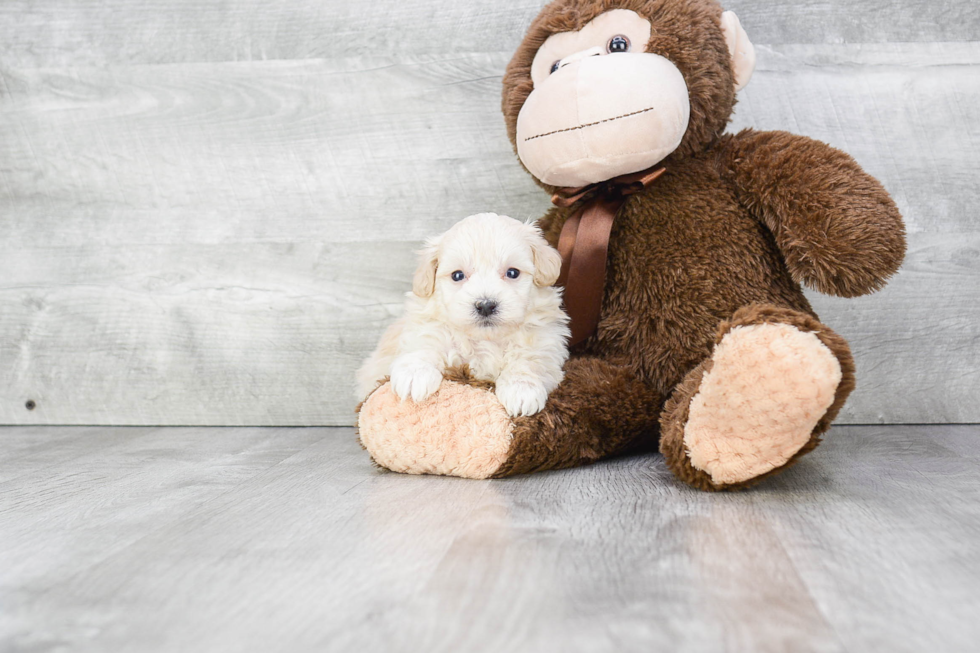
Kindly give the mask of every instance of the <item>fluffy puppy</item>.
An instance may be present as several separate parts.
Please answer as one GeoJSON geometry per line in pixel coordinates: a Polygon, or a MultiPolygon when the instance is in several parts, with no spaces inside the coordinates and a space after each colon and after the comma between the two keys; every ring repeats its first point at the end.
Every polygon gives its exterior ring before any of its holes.
{"type": "Polygon", "coordinates": [[[389,377],[393,391],[401,398],[422,402],[439,388],[445,368],[466,364],[475,378],[495,383],[497,397],[511,416],[532,415],[544,407],[547,397],[563,378],[563,366],[567,358],[568,318],[561,307],[561,290],[552,287],[560,272],[561,258],[557,251],[547,244],[538,227],[488,212],[465,218],[440,236],[429,240],[423,250],[402,317],[385,332],[378,347],[357,372],[358,398],[365,399],[385,377],[389,377]]]}

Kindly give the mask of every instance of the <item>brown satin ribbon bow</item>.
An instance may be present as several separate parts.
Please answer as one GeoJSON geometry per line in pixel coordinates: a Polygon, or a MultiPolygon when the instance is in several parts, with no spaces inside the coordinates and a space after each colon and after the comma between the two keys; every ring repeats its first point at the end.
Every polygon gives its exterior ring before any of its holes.
{"type": "Polygon", "coordinates": [[[605,283],[608,243],[615,216],[629,195],[639,192],[666,171],[661,165],[646,170],[621,176],[602,182],[579,188],[560,188],[552,197],[552,204],[565,209],[582,200],[582,206],[566,220],[559,238],[558,249],[562,259],[562,266],[557,285],[564,287],[564,306],[571,319],[571,338],[568,345],[573,346],[583,341],[595,332],[598,323],[605,283]]]}

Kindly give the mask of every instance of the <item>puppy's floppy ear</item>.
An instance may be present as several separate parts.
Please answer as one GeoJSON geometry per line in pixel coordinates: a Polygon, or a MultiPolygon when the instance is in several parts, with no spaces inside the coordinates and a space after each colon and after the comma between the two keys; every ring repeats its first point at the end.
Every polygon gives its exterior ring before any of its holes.
{"type": "Polygon", "coordinates": [[[423,249],[419,250],[420,260],[413,278],[413,293],[420,298],[428,298],[433,294],[435,287],[435,280],[438,263],[438,254],[439,240],[435,238],[427,241],[423,249]]]}
{"type": "Polygon", "coordinates": [[[528,225],[529,235],[535,269],[533,280],[538,287],[545,287],[553,285],[557,280],[560,274],[562,262],[559,252],[548,244],[538,227],[534,225],[528,225]]]}

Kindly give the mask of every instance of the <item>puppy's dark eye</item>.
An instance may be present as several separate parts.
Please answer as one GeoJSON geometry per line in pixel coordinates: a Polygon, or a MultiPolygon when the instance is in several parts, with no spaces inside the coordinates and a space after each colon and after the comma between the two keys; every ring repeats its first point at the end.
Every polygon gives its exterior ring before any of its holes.
{"type": "Polygon", "coordinates": [[[520,270],[513,268],[509,268],[506,273],[507,278],[512,279],[517,279],[520,275],[520,270]]]}
{"type": "Polygon", "coordinates": [[[622,35],[616,35],[610,39],[607,45],[607,52],[612,53],[624,53],[630,51],[630,42],[628,38],[622,35]]]}
{"type": "Polygon", "coordinates": [[[559,68],[560,66],[560,60],[556,60],[552,65],[550,71],[551,74],[555,73],[559,68]]]}
{"type": "Polygon", "coordinates": [[[462,281],[465,277],[465,274],[461,271],[457,270],[452,273],[451,277],[453,281],[458,282],[462,281]]]}

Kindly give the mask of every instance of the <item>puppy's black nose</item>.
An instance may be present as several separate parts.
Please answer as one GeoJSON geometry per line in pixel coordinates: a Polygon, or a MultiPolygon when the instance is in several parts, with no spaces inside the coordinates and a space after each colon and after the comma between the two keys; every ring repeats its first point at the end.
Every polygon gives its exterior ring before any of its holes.
{"type": "Polygon", "coordinates": [[[489,299],[482,299],[475,302],[474,306],[478,314],[484,317],[490,317],[497,311],[498,305],[497,301],[489,299]]]}

